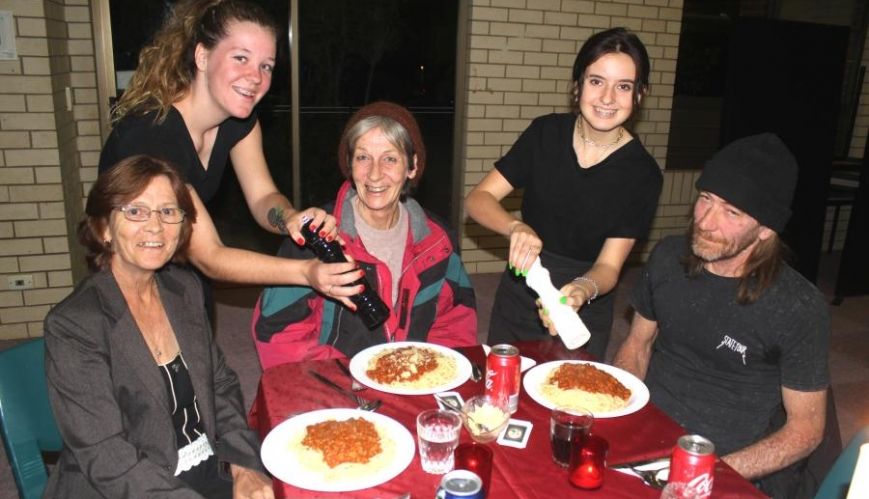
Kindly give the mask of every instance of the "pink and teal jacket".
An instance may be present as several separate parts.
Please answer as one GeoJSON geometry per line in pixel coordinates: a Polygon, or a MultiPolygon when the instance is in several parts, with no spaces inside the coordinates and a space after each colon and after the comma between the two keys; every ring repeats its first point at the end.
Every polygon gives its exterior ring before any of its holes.
{"type": "MultiPolygon", "coordinates": [[[[282,363],[339,357],[349,357],[370,346],[387,342],[404,341],[430,342],[450,347],[476,344],[477,323],[474,292],[448,228],[423,210],[415,200],[408,198],[404,202],[410,223],[396,303],[385,323],[374,330],[368,330],[358,317],[339,302],[326,298],[309,287],[297,286],[277,286],[265,288],[257,303],[252,320],[252,332],[263,369],[282,363]]],[[[364,270],[369,283],[387,304],[391,303],[392,283],[390,271],[385,264],[368,253],[356,231],[351,203],[356,194],[350,183],[346,181],[339,191],[333,214],[339,222],[339,232],[346,245],[344,249],[364,270]]],[[[289,258],[313,258],[313,254],[287,238],[277,254],[289,258]]]]}

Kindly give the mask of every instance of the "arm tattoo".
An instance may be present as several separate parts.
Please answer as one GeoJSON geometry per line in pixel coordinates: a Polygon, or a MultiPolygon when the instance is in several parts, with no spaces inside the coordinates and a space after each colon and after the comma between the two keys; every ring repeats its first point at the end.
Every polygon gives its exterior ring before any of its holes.
{"type": "Polygon", "coordinates": [[[284,219],[284,210],[279,207],[274,207],[269,210],[267,216],[268,222],[279,232],[284,235],[288,235],[289,233],[286,227],[286,223],[284,219]]]}

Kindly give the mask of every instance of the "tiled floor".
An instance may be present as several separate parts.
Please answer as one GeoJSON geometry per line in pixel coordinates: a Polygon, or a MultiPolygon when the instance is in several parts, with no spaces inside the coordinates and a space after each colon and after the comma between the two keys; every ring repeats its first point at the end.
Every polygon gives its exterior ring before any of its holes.
{"type": "MultiPolygon", "coordinates": [[[[833,328],[830,356],[831,371],[842,438],[846,442],[859,428],[869,425],[869,356],[869,296],[847,298],[840,306],[832,306],[833,328]]],[[[238,373],[247,405],[249,406],[255,393],[260,371],[249,333],[251,310],[259,292],[252,288],[231,288],[217,291],[217,336],[230,364],[238,373]]],[[[621,287],[617,295],[615,321],[607,360],[611,359],[615,350],[626,335],[629,324],[629,310],[624,298],[625,291],[630,288],[638,269],[626,269],[621,287]]],[[[492,301],[492,295],[497,284],[498,274],[481,274],[472,276],[477,295],[481,340],[485,338],[492,301]]],[[[18,496],[4,453],[0,447],[0,499],[14,499],[18,496]]],[[[834,282],[837,260],[834,255],[823,258],[820,271],[819,287],[829,296],[834,282]]],[[[0,342],[0,349],[10,345],[0,342]]]]}

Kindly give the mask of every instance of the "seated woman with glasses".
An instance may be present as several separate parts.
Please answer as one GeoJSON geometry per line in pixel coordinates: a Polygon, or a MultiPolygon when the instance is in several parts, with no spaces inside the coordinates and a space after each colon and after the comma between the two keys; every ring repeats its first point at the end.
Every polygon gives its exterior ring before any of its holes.
{"type": "Polygon", "coordinates": [[[187,268],[170,263],[184,254],[197,215],[189,192],[174,166],[147,156],[132,156],[99,177],[88,196],[85,214],[77,229],[93,273],[47,315],[45,326],[47,383],[51,405],[65,445],[56,468],[51,474],[44,497],[152,497],[273,498],[272,484],[260,465],[258,436],[247,427],[239,383],[213,339],[199,279],[187,268]]]}
{"type": "MultiPolygon", "coordinates": [[[[339,303],[336,298],[345,295],[337,286],[320,293],[309,287],[269,287],[263,293],[254,312],[252,331],[263,369],[284,362],[350,356],[369,346],[392,341],[421,341],[450,346],[476,345],[476,313],[474,292],[457,251],[458,245],[451,231],[407,194],[419,181],[426,165],[425,149],[417,122],[407,108],[388,102],[377,102],[365,106],[351,117],[340,140],[338,155],[340,169],[346,180],[339,190],[332,212],[339,223],[339,235],[346,244],[344,252],[364,270],[367,283],[390,309],[384,324],[369,329],[356,311],[339,303]]],[[[301,250],[291,241],[285,241],[278,254],[290,258],[312,258],[311,252],[301,250]]]]}

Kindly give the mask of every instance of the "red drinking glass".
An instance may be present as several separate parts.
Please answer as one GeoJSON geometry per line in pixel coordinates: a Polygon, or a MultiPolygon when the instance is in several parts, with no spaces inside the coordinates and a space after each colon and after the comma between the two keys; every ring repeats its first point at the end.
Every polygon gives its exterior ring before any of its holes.
{"type": "Polygon", "coordinates": [[[599,436],[592,434],[586,438],[584,443],[577,451],[572,454],[569,469],[569,479],[571,484],[582,489],[597,489],[602,485],[606,466],[606,456],[608,449],[608,444],[606,440],[599,436]]]}
{"type": "Polygon", "coordinates": [[[455,451],[454,469],[471,471],[478,475],[482,481],[483,485],[484,495],[488,493],[492,469],[493,451],[486,445],[475,442],[467,442],[459,445],[455,451]]]}

